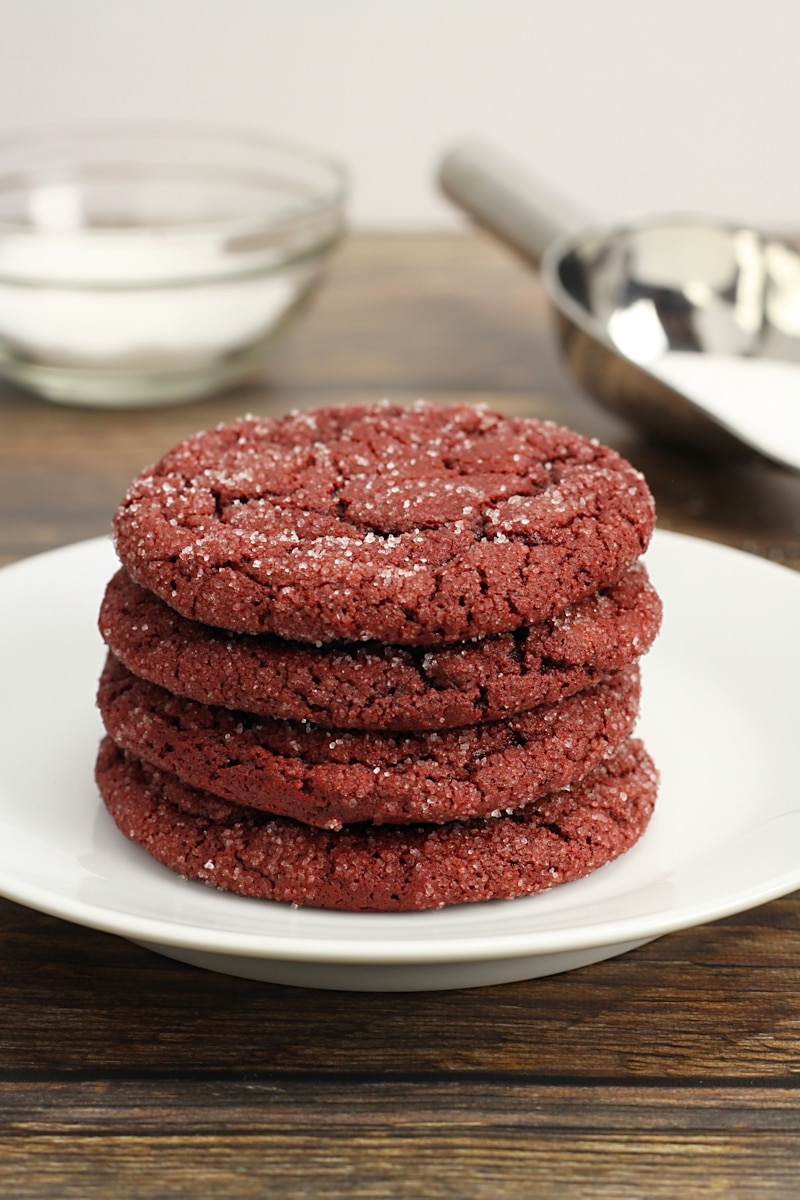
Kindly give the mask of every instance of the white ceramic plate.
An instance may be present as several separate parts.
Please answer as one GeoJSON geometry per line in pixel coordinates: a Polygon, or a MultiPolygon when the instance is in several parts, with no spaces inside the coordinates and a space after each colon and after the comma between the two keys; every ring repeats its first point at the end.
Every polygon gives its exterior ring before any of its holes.
{"type": "Polygon", "coordinates": [[[101,806],[93,780],[94,757],[102,730],[93,699],[104,651],[95,625],[101,594],[116,565],[107,539],[77,544],[0,570],[0,894],[38,910],[130,939],[172,957],[236,975],[303,986],[360,990],[413,990],[479,986],[555,973],[616,955],[655,937],[749,908],[800,887],[800,802],[797,773],[800,574],[733,550],[670,533],[658,533],[647,558],[665,605],[664,629],[644,665],[644,700],[639,729],[661,770],[662,784],[657,810],[644,839],[626,855],[587,878],[530,899],[462,906],[421,914],[355,914],[324,912],[241,898],[181,880],[122,837],[101,806]]]}

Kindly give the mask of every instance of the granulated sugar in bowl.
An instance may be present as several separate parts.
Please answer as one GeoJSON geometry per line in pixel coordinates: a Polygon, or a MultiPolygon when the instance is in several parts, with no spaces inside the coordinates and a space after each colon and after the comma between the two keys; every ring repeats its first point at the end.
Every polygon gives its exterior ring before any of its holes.
{"type": "Polygon", "coordinates": [[[151,405],[187,400],[218,392],[245,379],[262,365],[265,346],[315,288],[331,249],[343,233],[347,178],[343,165],[325,153],[269,135],[220,127],[157,124],[54,128],[0,138],[0,374],[53,401],[104,407],[151,405]]]}

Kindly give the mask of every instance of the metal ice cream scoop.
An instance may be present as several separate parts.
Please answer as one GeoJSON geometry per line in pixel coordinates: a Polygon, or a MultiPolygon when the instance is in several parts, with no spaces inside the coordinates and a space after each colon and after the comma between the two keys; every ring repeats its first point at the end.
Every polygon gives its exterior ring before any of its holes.
{"type": "Polygon", "coordinates": [[[654,434],[702,449],[731,452],[754,451],[786,467],[800,471],[800,249],[790,243],[735,224],[716,223],[704,218],[664,216],[631,221],[606,230],[593,228],[582,215],[490,147],[470,143],[451,150],[439,164],[439,182],[446,196],[537,267],[553,308],[564,359],[579,383],[600,403],[654,434]]]}

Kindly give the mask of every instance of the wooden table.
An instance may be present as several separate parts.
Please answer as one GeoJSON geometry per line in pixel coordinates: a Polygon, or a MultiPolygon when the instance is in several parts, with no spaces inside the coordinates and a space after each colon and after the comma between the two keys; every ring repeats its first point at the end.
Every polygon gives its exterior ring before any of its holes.
{"type": "MultiPolygon", "coordinates": [[[[295,990],[198,971],[110,937],[0,901],[0,1195],[17,1198],[111,1196],[380,1198],[613,1197],[789,1197],[800,1192],[800,893],[720,923],[665,937],[619,959],[547,979],[470,991],[392,995],[295,990]]],[[[259,387],[194,405],[125,413],[61,408],[9,389],[0,390],[0,562],[103,533],[130,477],[184,435],[235,415],[382,397],[481,400],[508,412],[553,417],[615,445],[648,474],[664,526],[716,539],[800,568],[800,479],[762,465],[711,464],[647,442],[579,396],[559,366],[538,281],[487,239],[464,237],[359,237],[345,245],[320,296],[276,350],[259,387]]]]}

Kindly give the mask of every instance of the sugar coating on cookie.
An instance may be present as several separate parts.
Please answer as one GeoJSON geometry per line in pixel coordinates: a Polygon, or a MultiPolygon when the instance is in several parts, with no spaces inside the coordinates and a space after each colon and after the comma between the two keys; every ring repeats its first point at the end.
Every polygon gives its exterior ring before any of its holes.
{"type": "Polygon", "coordinates": [[[612,450],[551,423],[503,416],[480,408],[426,404],[404,409],[387,403],[360,407],[328,408],[271,419],[245,418],[188,439],[133,481],[113,520],[117,552],[132,577],[188,618],[250,635],[268,632],[296,641],[377,640],[393,644],[436,644],[518,629],[542,621],[619,579],[647,547],[655,521],[653,501],[642,475],[612,450]]]}
{"type": "Polygon", "coordinates": [[[233,634],[183,617],[120,569],[108,584],[100,611],[99,629],[115,656],[135,674],[189,699],[272,717],[317,723],[346,729],[435,730],[500,719],[567,696],[594,684],[601,676],[635,661],[649,649],[659,629],[663,609],[643,564],[637,563],[617,582],[535,626],[464,642],[430,647],[389,646],[379,643],[327,643],[319,647],[266,635],[233,634]]]}
{"type": "Polygon", "coordinates": [[[576,695],[511,718],[442,732],[392,733],[342,731],[248,715],[179,698],[137,678],[110,656],[99,685],[98,702],[106,729],[116,743],[152,765],[227,800],[330,829],[365,820],[373,823],[444,822],[510,809],[577,780],[620,745],[630,733],[638,712],[640,692],[639,667],[631,666],[576,695]]]}
{"type": "Polygon", "coordinates": [[[527,896],[591,873],[631,848],[644,832],[653,810],[657,787],[656,770],[640,742],[631,739],[580,783],[506,816],[434,826],[353,826],[334,833],[231,805],[181,783],[175,777],[146,767],[105,739],[98,755],[96,778],[105,804],[120,830],[161,863],[184,876],[240,895],[313,907],[355,911],[406,911],[441,908],[446,905],[527,896]]]}

